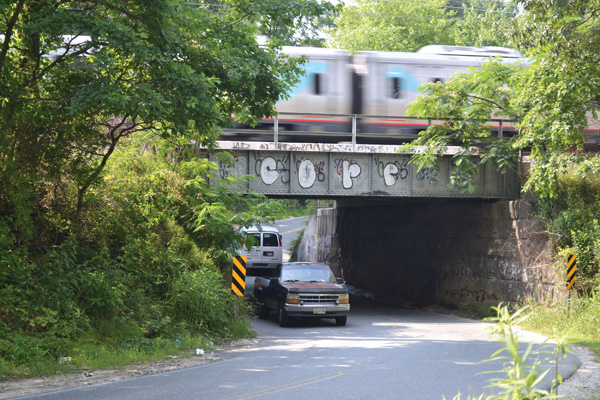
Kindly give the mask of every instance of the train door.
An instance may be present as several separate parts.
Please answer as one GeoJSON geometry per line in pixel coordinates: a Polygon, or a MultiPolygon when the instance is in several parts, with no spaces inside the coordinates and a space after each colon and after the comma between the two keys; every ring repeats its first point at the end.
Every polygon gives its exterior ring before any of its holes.
{"type": "Polygon", "coordinates": [[[306,110],[315,113],[334,113],[336,110],[336,97],[331,95],[334,84],[335,74],[335,64],[330,60],[311,60],[306,66],[306,74],[308,82],[306,96],[307,105],[306,110]]]}
{"type": "Polygon", "coordinates": [[[365,96],[364,102],[365,106],[364,113],[379,118],[365,118],[362,124],[362,131],[366,133],[374,133],[400,135],[404,134],[409,123],[405,117],[407,103],[416,99],[419,82],[415,70],[414,64],[403,61],[404,53],[391,54],[371,52],[368,66],[368,75],[364,90],[365,96]]]}
{"type": "Polygon", "coordinates": [[[326,52],[322,49],[300,48],[284,48],[288,56],[297,57],[306,56],[309,60],[301,67],[304,71],[299,80],[291,89],[287,99],[283,99],[277,104],[277,108],[280,113],[290,112],[299,113],[326,113],[335,110],[336,104],[335,99],[328,101],[331,92],[334,85],[335,72],[335,60],[339,57],[330,50],[326,52]]]}
{"type": "Polygon", "coordinates": [[[359,115],[363,114],[364,92],[364,84],[363,80],[365,74],[361,72],[358,68],[352,68],[351,72],[352,76],[351,81],[351,94],[352,92],[351,114],[359,115]]]}
{"type": "Polygon", "coordinates": [[[415,100],[417,96],[419,83],[416,76],[414,68],[412,65],[396,63],[387,63],[382,65],[379,75],[380,81],[379,95],[381,99],[382,106],[381,110],[384,116],[396,117],[405,116],[407,103],[415,100]]]}

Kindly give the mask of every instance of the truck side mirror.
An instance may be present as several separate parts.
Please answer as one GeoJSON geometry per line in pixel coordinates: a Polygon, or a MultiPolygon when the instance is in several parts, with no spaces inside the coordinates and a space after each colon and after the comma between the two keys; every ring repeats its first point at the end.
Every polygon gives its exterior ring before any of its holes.
{"type": "Polygon", "coordinates": [[[339,284],[344,284],[345,282],[343,277],[336,277],[336,282],[339,284]]]}

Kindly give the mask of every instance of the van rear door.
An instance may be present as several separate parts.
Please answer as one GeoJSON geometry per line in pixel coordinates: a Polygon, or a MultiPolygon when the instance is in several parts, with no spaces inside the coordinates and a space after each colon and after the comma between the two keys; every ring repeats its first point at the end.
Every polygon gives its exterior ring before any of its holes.
{"type": "Polygon", "coordinates": [[[261,258],[262,258],[261,253],[262,253],[261,248],[262,248],[261,244],[262,240],[261,237],[261,233],[257,232],[247,233],[247,236],[253,236],[255,240],[249,251],[245,252],[249,263],[254,262],[260,262],[261,258]]]}
{"type": "Polygon", "coordinates": [[[276,264],[280,264],[282,261],[282,242],[280,233],[270,232],[262,232],[262,246],[261,263],[270,265],[275,263],[276,264]]]}

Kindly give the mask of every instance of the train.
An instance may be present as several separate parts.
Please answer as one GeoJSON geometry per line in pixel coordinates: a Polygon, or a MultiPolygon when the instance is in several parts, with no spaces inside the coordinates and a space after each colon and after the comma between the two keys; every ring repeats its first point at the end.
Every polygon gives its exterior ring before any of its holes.
{"type": "MultiPolygon", "coordinates": [[[[417,99],[419,85],[426,82],[445,82],[458,72],[466,72],[469,67],[478,67],[493,57],[499,57],[508,62],[528,63],[523,55],[517,51],[507,47],[476,47],[429,45],[413,53],[398,52],[365,51],[354,55],[345,50],[303,47],[283,47],[282,52],[290,57],[306,56],[308,60],[304,65],[305,72],[298,83],[292,88],[288,98],[277,103],[277,127],[280,138],[289,141],[310,141],[329,142],[348,140],[348,134],[352,132],[354,122],[359,142],[377,143],[401,142],[413,140],[419,132],[427,128],[429,121],[406,117],[408,104],[417,99]],[[349,115],[357,115],[355,123],[349,115]]],[[[247,140],[264,139],[266,135],[257,135],[253,132],[269,132],[274,130],[275,118],[266,118],[259,121],[257,126],[252,128],[238,124],[223,133],[223,140],[238,139],[247,140]]],[[[509,135],[515,124],[508,121],[501,124],[497,121],[491,123],[494,134],[501,132],[509,135]]]]}
{"type": "MultiPolygon", "coordinates": [[[[528,63],[523,55],[517,51],[506,47],[480,47],[427,45],[413,53],[401,52],[363,51],[355,55],[345,50],[307,47],[282,47],[282,53],[290,57],[305,57],[309,60],[303,66],[305,72],[290,92],[288,98],[277,103],[277,128],[281,141],[334,143],[348,141],[353,130],[357,133],[357,143],[390,143],[410,141],[429,125],[428,121],[405,117],[408,104],[417,98],[419,85],[426,82],[445,82],[457,72],[466,72],[469,67],[478,67],[493,57],[500,57],[508,62],[528,63]],[[356,116],[354,122],[350,115],[356,116]]],[[[232,129],[224,129],[221,140],[272,140],[276,122],[273,118],[263,118],[253,127],[233,122],[232,129]]],[[[68,45],[49,52],[43,56],[54,60],[64,55],[69,47],[77,48],[91,41],[91,36],[74,36],[64,35],[64,43],[68,45]]],[[[498,121],[491,123],[493,134],[514,135],[514,123],[506,120],[501,127],[498,121]]]]}
{"type": "MultiPolygon", "coordinates": [[[[282,52],[289,57],[305,57],[309,60],[304,65],[304,73],[287,98],[276,104],[277,118],[263,118],[253,127],[233,122],[231,129],[224,129],[221,136],[221,140],[268,141],[275,139],[273,132],[277,130],[280,141],[301,142],[337,143],[351,140],[352,131],[356,132],[356,143],[381,144],[404,143],[413,140],[432,123],[442,123],[406,117],[408,105],[417,98],[419,85],[428,82],[445,82],[458,72],[465,72],[471,67],[479,67],[493,57],[498,57],[506,62],[528,64],[528,59],[514,49],[494,46],[482,47],[427,45],[413,53],[399,52],[365,51],[355,54],[345,50],[305,47],[283,47],[282,52]]],[[[515,122],[500,118],[489,121],[492,133],[496,137],[510,137],[516,133],[515,122]]],[[[587,138],[585,145],[600,150],[600,122],[590,114],[588,118],[588,127],[585,131],[587,138]]],[[[92,39],[88,36],[74,36],[65,35],[63,40],[75,49],[92,39]]],[[[65,54],[66,48],[59,48],[43,56],[54,59],[65,54]]]]}

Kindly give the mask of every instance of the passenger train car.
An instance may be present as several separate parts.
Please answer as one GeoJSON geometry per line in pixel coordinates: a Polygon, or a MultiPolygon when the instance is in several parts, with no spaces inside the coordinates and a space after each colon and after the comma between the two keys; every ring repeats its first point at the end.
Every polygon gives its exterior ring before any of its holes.
{"type": "MultiPolygon", "coordinates": [[[[521,54],[509,48],[491,47],[426,46],[414,53],[368,51],[353,55],[343,50],[312,48],[284,47],[282,52],[292,57],[307,56],[309,61],[304,65],[306,73],[292,90],[289,99],[277,103],[279,134],[291,131],[299,133],[294,137],[306,138],[306,134],[327,133],[320,135],[319,141],[337,141],[345,136],[335,133],[351,133],[353,121],[347,115],[359,116],[357,131],[371,143],[376,143],[378,138],[386,140],[393,136],[403,141],[413,139],[419,131],[427,127],[428,121],[406,118],[407,104],[417,99],[419,85],[426,82],[444,82],[458,72],[465,72],[471,66],[480,66],[491,57],[500,56],[508,62],[526,62],[521,54]]],[[[256,128],[260,130],[273,130],[274,119],[263,119],[256,128]]],[[[286,139],[292,139],[292,135],[285,135],[286,139]]]]}

